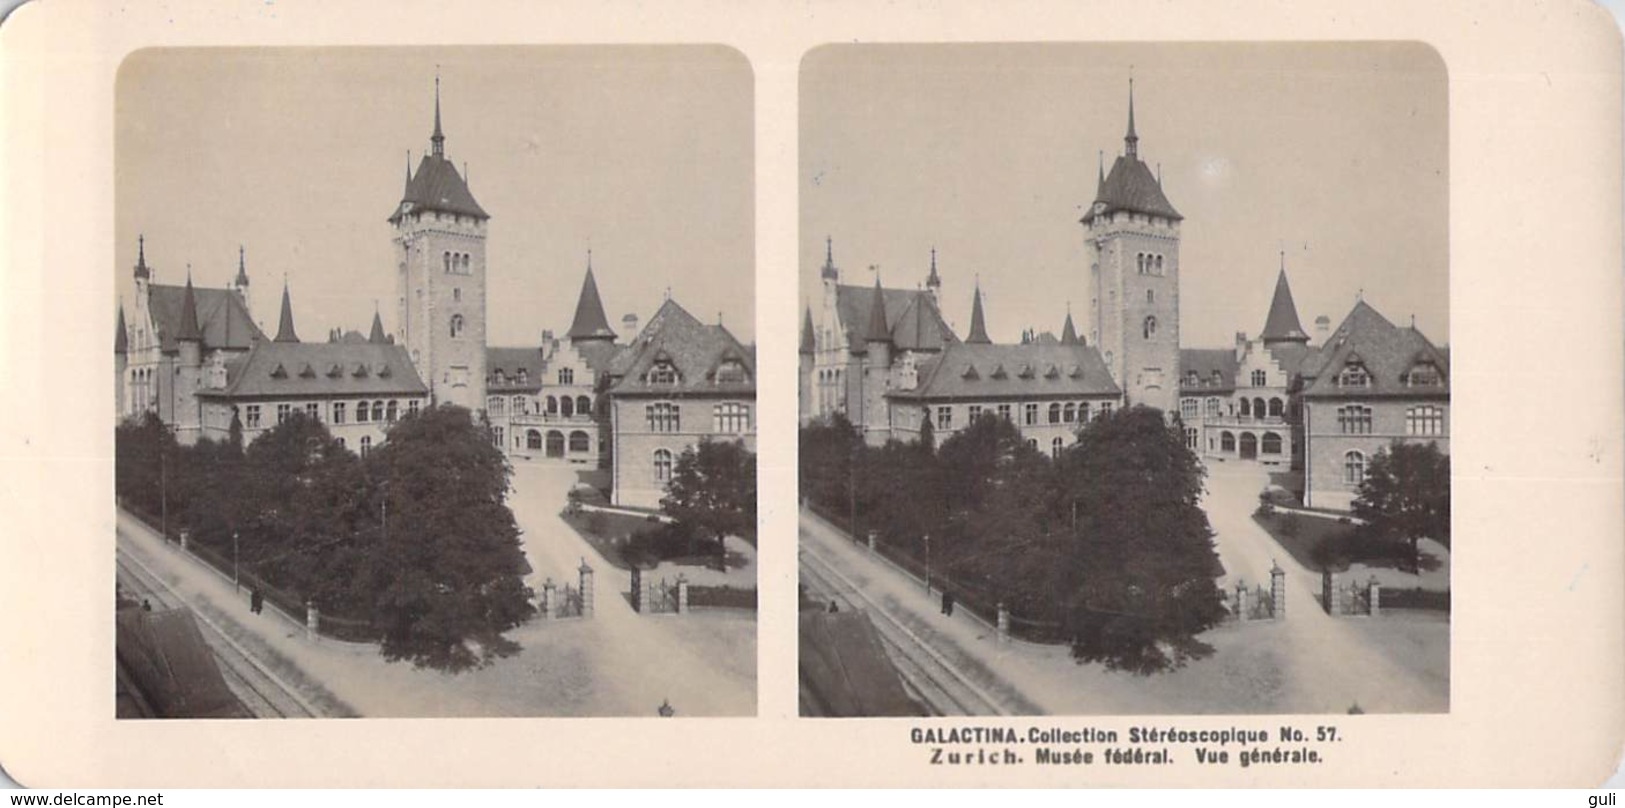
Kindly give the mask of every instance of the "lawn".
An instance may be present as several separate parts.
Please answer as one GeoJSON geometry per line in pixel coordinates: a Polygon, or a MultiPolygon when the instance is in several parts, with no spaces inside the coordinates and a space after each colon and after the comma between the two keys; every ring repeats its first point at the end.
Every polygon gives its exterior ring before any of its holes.
{"type": "MultiPolygon", "coordinates": [[[[654,531],[661,527],[661,523],[647,517],[600,511],[584,511],[574,516],[566,515],[562,518],[573,530],[596,549],[610,563],[620,569],[630,569],[632,564],[622,555],[632,537],[654,531]]],[[[651,565],[639,564],[645,569],[651,565]]]]}
{"type": "Polygon", "coordinates": [[[1319,571],[1324,567],[1318,551],[1327,542],[1344,541],[1353,534],[1354,526],[1340,522],[1334,519],[1275,511],[1267,515],[1254,514],[1253,519],[1283,547],[1298,562],[1309,569],[1319,571]]]}
{"type": "Polygon", "coordinates": [[[1384,600],[1396,608],[1402,606],[1449,610],[1450,552],[1441,543],[1426,539],[1420,541],[1421,571],[1415,574],[1409,570],[1409,548],[1404,542],[1382,543],[1356,535],[1355,526],[1330,518],[1276,511],[1266,516],[1255,514],[1253,519],[1300,563],[1312,570],[1320,571],[1326,567],[1328,558],[1335,558],[1332,571],[1347,574],[1355,580],[1377,579],[1385,589],[1384,600]]]}

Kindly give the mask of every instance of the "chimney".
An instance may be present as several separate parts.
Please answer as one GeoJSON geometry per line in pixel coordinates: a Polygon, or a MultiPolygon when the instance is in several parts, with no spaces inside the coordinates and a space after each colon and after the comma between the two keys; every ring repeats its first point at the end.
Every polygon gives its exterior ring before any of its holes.
{"type": "Polygon", "coordinates": [[[541,339],[544,345],[551,344],[554,340],[554,332],[550,329],[544,329],[542,332],[541,339]]]}
{"type": "Polygon", "coordinates": [[[1247,344],[1247,337],[1246,333],[1242,331],[1237,331],[1235,337],[1235,347],[1236,357],[1239,362],[1245,356],[1247,344]]]}
{"type": "Polygon", "coordinates": [[[626,313],[622,319],[622,329],[621,334],[625,339],[630,340],[635,337],[638,331],[638,325],[639,319],[637,315],[633,313],[626,313]]]}
{"type": "Polygon", "coordinates": [[[1330,318],[1325,315],[1319,315],[1315,320],[1315,329],[1317,342],[1324,345],[1329,334],[1330,318]]]}

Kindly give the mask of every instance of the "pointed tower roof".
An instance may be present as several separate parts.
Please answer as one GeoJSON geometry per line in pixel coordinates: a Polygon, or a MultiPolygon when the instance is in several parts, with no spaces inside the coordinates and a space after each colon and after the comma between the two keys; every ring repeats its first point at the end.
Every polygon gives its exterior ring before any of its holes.
{"type": "Polygon", "coordinates": [[[410,193],[412,182],[411,150],[407,150],[406,154],[405,177],[405,184],[403,190],[403,199],[410,193]]]}
{"type": "Polygon", "coordinates": [[[1078,337],[1070,311],[1070,309],[1068,309],[1061,337],[1061,343],[1067,345],[1072,345],[1080,343],[1078,337]]]}
{"type": "Polygon", "coordinates": [[[371,326],[368,342],[372,344],[387,344],[388,340],[383,328],[381,321],[380,313],[375,309],[375,314],[371,326]]]}
{"type": "Polygon", "coordinates": [[[937,271],[936,250],[934,246],[931,249],[931,256],[929,273],[927,278],[925,284],[928,289],[939,289],[941,286],[941,279],[937,271]]]}
{"type": "Polygon", "coordinates": [[[822,268],[821,277],[825,280],[838,280],[838,271],[833,261],[832,248],[832,238],[827,236],[826,239],[826,260],[822,268]]]}
{"type": "Polygon", "coordinates": [[[144,252],[144,234],[138,235],[138,260],[134,268],[134,277],[141,280],[148,280],[151,276],[151,272],[145,263],[144,252]]]}
{"type": "Polygon", "coordinates": [[[189,272],[183,294],[180,321],[174,339],[202,341],[202,332],[199,326],[196,297],[189,272]]]}
{"type": "Polygon", "coordinates": [[[117,314],[115,341],[114,351],[116,355],[123,355],[128,353],[128,340],[127,327],[122,302],[120,302],[117,314]]]}
{"type": "Polygon", "coordinates": [[[891,342],[892,338],[889,330],[884,298],[884,293],[877,273],[866,335],[866,342],[891,342]]]}
{"type": "Polygon", "coordinates": [[[614,341],[617,336],[608,323],[593,272],[591,261],[591,252],[589,249],[586,272],[572,323],[566,336],[573,341],[594,340],[614,341]]]}
{"type": "Polygon", "coordinates": [[[1098,216],[1107,216],[1119,210],[1161,217],[1176,221],[1183,218],[1167,199],[1159,180],[1152,171],[1138,156],[1138,136],[1135,128],[1131,79],[1128,129],[1125,138],[1125,153],[1116,159],[1112,169],[1098,182],[1095,200],[1081,221],[1088,223],[1098,216]]]}
{"type": "Polygon", "coordinates": [[[466,182],[452,162],[444,157],[444,138],[440,123],[439,78],[437,74],[435,97],[435,125],[431,153],[424,155],[415,173],[408,171],[408,178],[401,202],[389,218],[390,223],[398,223],[408,211],[420,209],[469,216],[479,220],[486,220],[490,218],[473,196],[466,182]]]}
{"type": "Polygon", "coordinates": [[[431,139],[433,157],[444,157],[444,136],[441,123],[440,84],[440,77],[437,72],[435,79],[435,100],[434,129],[431,139]]]}
{"type": "Polygon", "coordinates": [[[964,340],[968,344],[991,344],[991,340],[986,331],[982,300],[978,281],[973,294],[973,304],[972,317],[969,336],[964,340]]]}
{"type": "Polygon", "coordinates": [[[1131,74],[1129,81],[1128,121],[1125,139],[1125,155],[1131,158],[1137,158],[1137,149],[1138,137],[1136,132],[1135,121],[1133,91],[1133,79],[1131,74]]]}
{"type": "Polygon", "coordinates": [[[297,343],[299,340],[295,331],[291,306],[291,300],[288,287],[285,281],[281,304],[280,318],[278,331],[273,342],[284,343],[297,343]]]}
{"type": "Polygon", "coordinates": [[[1261,338],[1267,344],[1280,341],[1308,342],[1309,337],[1302,327],[1298,316],[1285,271],[1283,258],[1283,266],[1280,270],[1272,301],[1261,338]]]}
{"type": "MultiPolygon", "coordinates": [[[[799,350],[800,354],[811,354],[815,352],[816,346],[815,334],[809,305],[805,310],[801,334],[799,350]]],[[[120,311],[122,319],[122,307],[120,311]]]]}
{"type": "Polygon", "coordinates": [[[251,284],[246,273],[245,249],[241,244],[239,247],[239,265],[237,274],[234,283],[239,287],[245,287],[251,284]]]}

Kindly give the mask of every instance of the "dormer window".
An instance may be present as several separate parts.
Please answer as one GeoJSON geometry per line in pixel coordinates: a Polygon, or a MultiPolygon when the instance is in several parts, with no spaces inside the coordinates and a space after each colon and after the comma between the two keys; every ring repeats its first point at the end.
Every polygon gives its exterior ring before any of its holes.
{"type": "Polygon", "coordinates": [[[1442,377],[1437,367],[1430,362],[1423,362],[1415,365],[1409,370],[1406,376],[1406,385],[1412,387],[1438,387],[1442,381],[1442,377]]]}
{"type": "Polygon", "coordinates": [[[1187,372],[1186,377],[1186,385],[1194,387],[1200,385],[1200,377],[1197,371],[1192,370],[1187,372]]]}
{"type": "Polygon", "coordinates": [[[1211,374],[1211,383],[1215,386],[1223,386],[1223,375],[1220,370],[1214,369],[1211,374]]]}
{"type": "Polygon", "coordinates": [[[523,385],[528,383],[528,369],[520,368],[517,372],[517,383],[523,385]]]}
{"type": "Polygon", "coordinates": [[[719,366],[716,373],[716,382],[721,383],[744,383],[746,375],[743,363],[737,359],[726,359],[719,366]]]}
{"type": "Polygon", "coordinates": [[[678,380],[678,375],[674,366],[668,361],[662,361],[652,366],[647,375],[647,382],[652,385],[675,385],[678,380]]]}
{"type": "Polygon", "coordinates": [[[1370,386],[1370,376],[1364,365],[1357,362],[1350,362],[1344,366],[1337,378],[1337,385],[1341,387],[1352,387],[1362,388],[1370,386]]]}
{"type": "Polygon", "coordinates": [[[506,384],[506,377],[504,373],[501,369],[494,370],[494,383],[499,386],[506,384]]]}

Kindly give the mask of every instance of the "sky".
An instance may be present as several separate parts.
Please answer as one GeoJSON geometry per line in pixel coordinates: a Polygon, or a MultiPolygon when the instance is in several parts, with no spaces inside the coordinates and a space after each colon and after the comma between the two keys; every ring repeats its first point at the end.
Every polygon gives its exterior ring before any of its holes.
{"type": "Polygon", "coordinates": [[[1131,70],[1140,158],[1162,175],[1165,194],[1184,217],[1180,250],[1181,343],[1187,347],[1227,347],[1238,330],[1255,336],[1262,328],[1283,256],[1303,327],[1313,333],[1315,316],[1325,314],[1334,328],[1360,296],[1398,325],[1415,324],[1438,344],[1448,343],[1447,86],[1445,68],[1431,48],[1415,43],[1310,44],[1178,44],[832,45],[813,51],[803,60],[800,93],[801,291],[805,300],[818,301],[826,235],[832,238],[842,283],[874,283],[873,265],[887,287],[918,288],[936,247],[945,314],[962,338],[968,330],[973,285],[980,280],[989,332],[995,342],[1015,342],[1026,327],[1059,333],[1069,302],[1080,333],[1088,333],[1088,268],[1079,218],[1093,200],[1101,151],[1107,168],[1124,147],[1131,70]]]}
{"type": "Polygon", "coordinates": [[[221,288],[235,275],[239,244],[245,249],[254,318],[274,334],[284,276],[291,291],[298,333],[306,341],[324,339],[332,326],[367,331],[377,301],[387,330],[397,334],[390,215],[401,199],[409,150],[414,168],[429,146],[438,65],[447,157],[468,173],[472,192],[489,215],[487,313],[490,345],[538,345],[543,330],[567,331],[583,279],[589,250],[608,318],[617,331],[626,312],[646,322],[668,293],[703,322],[721,321],[742,340],[754,341],[753,71],[741,54],[723,47],[578,47],[211,49],[144,50],[133,54],[119,70],[115,140],[117,267],[121,300],[130,306],[138,234],[146,236],[146,256],[160,283],[183,284],[189,263],[195,285],[221,288]]]}

